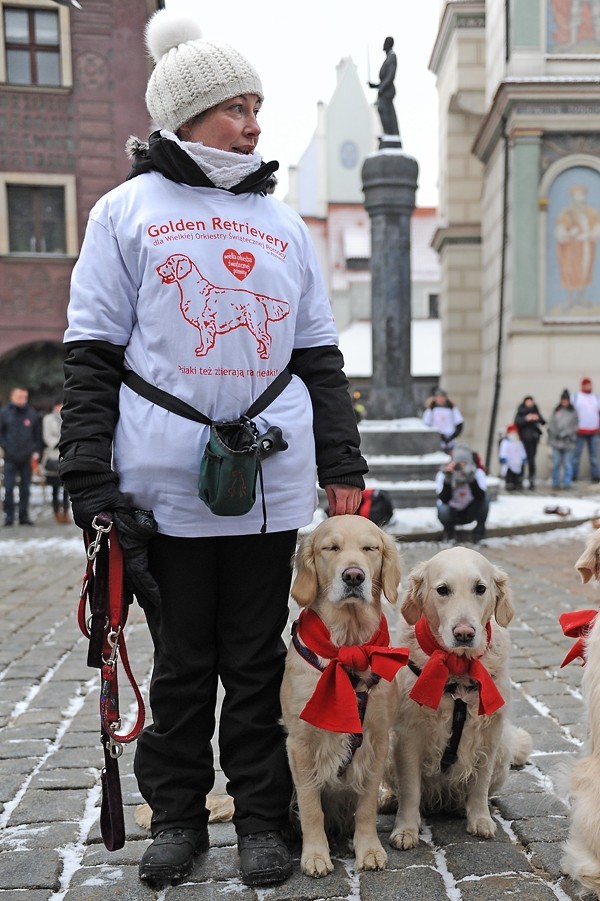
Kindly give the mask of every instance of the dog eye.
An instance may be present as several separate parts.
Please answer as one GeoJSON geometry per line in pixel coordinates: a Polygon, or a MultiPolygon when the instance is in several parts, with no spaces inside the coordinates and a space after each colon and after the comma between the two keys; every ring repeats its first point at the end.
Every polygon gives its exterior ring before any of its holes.
{"type": "Polygon", "coordinates": [[[374,552],[378,550],[377,546],[364,546],[363,549],[363,551],[368,552],[374,552]]]}
{"type": "Polygon", "coordinates": [[[340,549],[339,545],[335,544],[331,544],[331,545],[325,547],[324,550],[326,551],[330,551],[335,552],[340,550],[340,549]]]}
{"type": "Polygon", "coordinates": [[[449,593],[449,589],[447,585],[439,585],[436,590],[439,596],[447,596],[449,593]]]}
{"type": "Polygon", "coordinates": [[[480,583],[475,586],[475,593],[478,595],[484,595],[487,589],[486,585],[480,583]]]}

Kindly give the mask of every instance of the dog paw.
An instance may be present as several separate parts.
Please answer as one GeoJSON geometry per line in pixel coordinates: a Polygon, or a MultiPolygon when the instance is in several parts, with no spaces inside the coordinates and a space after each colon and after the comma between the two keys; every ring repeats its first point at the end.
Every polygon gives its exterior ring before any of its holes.
{"type": "Polygon", "coordinates": [[[333,866],[329,854],[324,851],[302,854],[301,861],[301,870],[305,875],[316,878],[320,878],[327,875],[333,871],[333,866]]]}
{"type": "Polygon", "coordinates": [[[493,820],[488,816],[482,816],[467,820],[467,832],[472,835],[476,835],[483,838],[492,838],[496,834],[497,828],[493,820]]]}
{"type": "Polygon", "coordinates": [[[389,844],[393,847],[400,850],[408,850],[417,846],[419,842],[419,830],[417,829],[404,828],[404,829],[393,830],[389,838],[389,844]]]}
{"type": "Polygon", "coordinates": [[[364,853],[356,854],[356,866],[359,871],[373,871],[385,869],[387,865],[387,855],[380,843],[379,845],[368,849],[364,853]]]}

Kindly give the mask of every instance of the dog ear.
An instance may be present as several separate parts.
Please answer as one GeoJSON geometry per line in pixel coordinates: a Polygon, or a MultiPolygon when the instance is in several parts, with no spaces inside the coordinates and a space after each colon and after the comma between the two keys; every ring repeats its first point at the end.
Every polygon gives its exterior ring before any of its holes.
{"type": "Polygon", "coordinates": [[[585,549],[575,564],[575,568],[579,573],[583,583],[588,583],[592,577],[600,581],[600,528],[592,536],[588,541],[585,549]]]}
{"type": "Polygon", "coordinates": [[[514,615],[514,608],[512,602],[510,589],[508,583],[508,575],[498,568],[494,567],[493,577],[496,594],[496,599],[494,615],[499,625],[504,627],[508,626],[514,615]]]}
{"type": "Polygon", "coordinates": [[[383,537],[382,570],[382,587],[383,593],[390,604],[395,604],[398,598],[398,590],[402,572],[398,548],[393,538],[388,534],[384,532],[383,537]]]}
{"type": "Polygon", "coordinates": [[[191,260],[187,257],[182,255],[177,262],[176,267],[176,276],[179,280],[185,277],[192,271],[192,265],[191,260]]]}
{"type": "Polygon", "coordinates": [[[409,586],[401,607],[401,612],[405,619],[409,625],[415,625],[421,616],[423,609],[423,587],[425,579],[426,561],[414,567],[409,576],[409,586]]]}
{"type": "Polygon", "coordinates": [[[293,598],[299,606],[305,607],[311,604],[317,598],[318,584],[312,538],[308,535],[300,540],[294,559],[295,573],[290,592],[293,598]]]}

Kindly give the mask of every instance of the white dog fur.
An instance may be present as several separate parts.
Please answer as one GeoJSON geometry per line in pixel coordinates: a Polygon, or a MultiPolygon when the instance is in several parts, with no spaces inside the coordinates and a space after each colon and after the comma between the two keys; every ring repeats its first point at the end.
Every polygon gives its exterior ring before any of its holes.
{"type": "Polygon", "coordinates": [[[438,644],[445,650],[478,658],[492,676],[505,704],[490,715],[478,715],[479,693],[467,675],[449,677],[458,687],[453,696],[462,698],[469,707],[458,749],[458,759],[442,774],[439,763],[451,735],[454,701],[450,693],[443,694],[437,710],[419,704],[408,696],[418,676],[406,665],[395,677],[388,776],[395,790],[398,808],[389,844],[398,849],[410,849],[418,844],[422,810],[430,809],[461,809],[466,812],[467,832],[488,839],[496,833],[496,826],[490,814],[488,798],[503,784],[511,763],[524,764],[531,750],[531,738],[526,731],[511,725],[508,716],[510,685],[508,664],[509,641],[506,629],[514,614],[506,575],[478,552],[461,546],[442,551],[413,569],[399,619],[395,643],[409,648],[411,661],[422,669],[429,659],[416,640],[414,626],[423,613],[438,644]],[[486,624],[491,620],[492,638],[487,648],[486,624]]]}
{"type": "MultiPolygon", "coordinates": [[[[326,832],[332,827],[344,831],[354,822],[354,851],[358,870],[377,870],[386,867],[387,855],[376,832],[378,788],[383,774],[388,744],[388,695],[392,684],[382,679],[370,692],[363,724],[363,741],[343,775],[338,777],[338,771],[347,756],[350,735],[317,728],[298,717],[314,690],[321,674],[290,645],[281,692],[282,720],[287,732],[287,749],[296,792],[303,839],[301,869],[307,876],[322,877],[333,870],[326,832]]],[[[335,646],[364,644],[374,634],[380,623],[382,593],[391,604],[396,603],[401,572],[398,550],[392,538],[363,516],[343,515],[329,518],[301,539],[295,559],[296,569],[291,591],[292,596],[301,607],[311,606],[325,624],[335,646]],[[349,593],[343,574],[353,570],[362,573],[365,580],[349,593]]]]}
{"type": "MultiPolygon", "coordinates": [[[[582,684],[587,732],[582,754],[570,769],[566,781],[566,786],[571,803],[569,832],[561,862],[563,871],[579,882],[585,889],[593,891],[600,899],[600,617],[597,617],[585,641],[585,665],[583,671],[582,684]]],[[[574,565],[581,576],[583,583],[587,583],[593,578],[600,582],[600,529],[590,537],[583,553],[574,565]]]]}

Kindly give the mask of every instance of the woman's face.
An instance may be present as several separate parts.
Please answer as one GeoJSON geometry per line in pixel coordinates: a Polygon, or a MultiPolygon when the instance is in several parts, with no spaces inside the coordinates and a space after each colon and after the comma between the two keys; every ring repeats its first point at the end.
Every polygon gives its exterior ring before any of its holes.
{"type": "Polygon", "coordinates": [[[190,142],[200,142],[206,146],[235,153],[250,154],[255,150],[261,130],[257,120],[257,116],[261,106],[261,101],[257,94],[239,95],[208,110],[199,117],[181,126],[178,133],[181,139],[190,142]]]}

